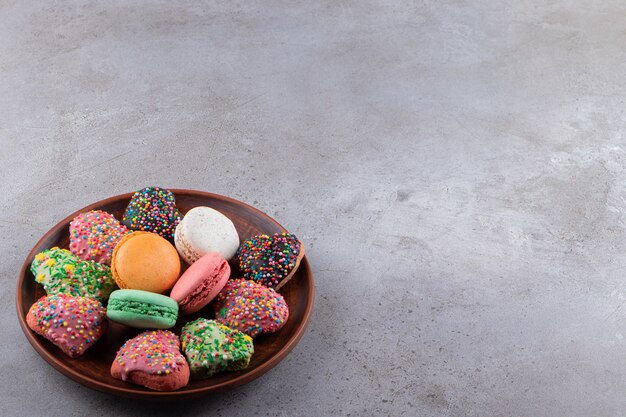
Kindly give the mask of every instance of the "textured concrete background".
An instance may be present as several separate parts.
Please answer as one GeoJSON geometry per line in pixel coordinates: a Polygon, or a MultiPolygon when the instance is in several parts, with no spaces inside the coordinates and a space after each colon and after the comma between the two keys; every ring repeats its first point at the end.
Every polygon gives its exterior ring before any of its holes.
{"type": "Polygon", "coordinates": [[[1,294],[0,415],[116,416],[163,415],[176,411],[189,416],[307,415],[506,416],[614,416],[626,414],[626,279],[626,156],[624,106],[626,87],[626,4],[622,1],[352,1],[105,2],[89,1],[31,3],[0,0],[0,276],[5,287],[1,294]],[[317,281],[316,309],[308,332],[288,358],[266,376],[231,393],[179,404],[154,404],[116,399],[80,386],[49,367],[28,344],[17,324],[14,305],[16,275],[28,251],[46,230],[69,213],[96,200],[152,185],[206,190],[239,198],[269,213],[304,239],[317,281]]]}

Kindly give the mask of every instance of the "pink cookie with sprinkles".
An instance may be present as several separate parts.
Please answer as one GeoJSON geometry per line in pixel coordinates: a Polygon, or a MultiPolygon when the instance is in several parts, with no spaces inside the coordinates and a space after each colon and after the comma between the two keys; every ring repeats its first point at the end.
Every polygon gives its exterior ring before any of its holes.
{"type": "Polygon", "coordinates": [[[174,333],[166,330],[150,330],[142,333],[124,343],[117,353],[111,368],[111,375],[115,378],[158,391],[173,391],[188,385],[190,374],[189,365],[180,351],[180,341],[174,333]]]}
{"type": "Polygon", "coordinates": [[[92,298],[83,297],[64,294],[45,295],[31,306],[27,315],[27,324],[33,331],[44,337],[60,348],[65,354],[73,358],[81,356],[92,346],[96,343],[106,330],[105,309],[100,302],[92,298]]]}
{"type": "Polygon", "coordinates": [[[70,226],[70,251],[83,260],[87,260],[110,265],[112,253],[120,239],[131,232],[123,225],[111,214],[100,210],[94,210],[89,212],[80,214],[71,221],[70,226]]]}
{"type": "Polygon", "coordinates": [[[259,284],[253,281],[242,279],[229,280],[216,299],[214,305],[216,320],[225,325],[242,332],[254,338],[260,334],[276,332],[284,326],[289,316],[289,309],[282,295],[272,289],[259,284]]]}
{"type": "Polygon", "coordinates": [[[288,233],[270,235],[258,235],[244,241],[237,251],[235,258],[244,277],[271,288],[279,289],[291,279],[304,256],[304,246],[295,235],[288,233]]]}
{"type": "Polygon", "coordinates": [[[182,215],[176,206],[174,196],[169,190],[158,187],[148,187],[134,193],[129,204],[126,209],[122,221],[130,230],[152,232],[158,234],[167,239],[172,240],[177,226],[182,219],[182,215]]]}

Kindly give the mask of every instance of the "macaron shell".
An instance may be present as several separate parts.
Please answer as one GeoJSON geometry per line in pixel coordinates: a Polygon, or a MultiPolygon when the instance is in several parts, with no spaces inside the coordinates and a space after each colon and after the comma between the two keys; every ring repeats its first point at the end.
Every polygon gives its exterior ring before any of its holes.
{"type": "Polygon", "coordinates": [[[113,253],[111,269],[114,278],[118,286],[123,289],[130,288],[158,293],[162,293],[172,288],[179,277],[181,265],[176,249],[165,238],[150,232],[134,232],[121,239],[113,253]]]}
{"type": "Polygon", "coordinates": [[[180,308],[184,313],[189,314],[197,311],[201,309],[214,299],[227,282],[230,276],[231,269],[226,259],[216,252],[212,252],[205,255],[191,265],[179,279],[172,290],[170,296],[179,303],[180,308]]]}
{"type": "Polygon", "coordinates": [[[160,294],[141,290],[129,289],[125,289],[121,290],[117,290],[111,293],[110,297],[110,301],[114,301],[118,300],[122,301],[141,302],[174,309],[178,308],[177,302],[170,297],[160,294]]]}
{"type": "Polygon", "coordinates": [[[189,211],[178,225],[175,232],[174,240],[177,250],[187,263],[192,264],[205,254],[212,252],[219,252],[225,259],[229,260],[233,258],[239,246],[239,237],[236,229],[232,221],[227,217],[218,211],[208,207],[194,207],[189,211]]]}

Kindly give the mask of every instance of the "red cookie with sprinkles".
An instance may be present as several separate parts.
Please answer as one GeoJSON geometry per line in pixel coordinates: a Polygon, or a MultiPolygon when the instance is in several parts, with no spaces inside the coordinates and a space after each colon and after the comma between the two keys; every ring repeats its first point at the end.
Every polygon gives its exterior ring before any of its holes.
{"type": "Polygon", "coordinates": [[[64,353],[73,358],[83,355],[90,347],[94,345],[106,330],[105,310],[100,302],[92,298],[73,296],[60,293],[42,297],[32,305],[27,315],[27,324],[35,332],[46,338],[61,349],[64,353]]]}
{"type": "Polygon", "coordinates": [[[264,333],[270,333],[278,331],[286,322],[289,316],[288,307],[282,295],[271,289],[253,281],[241,279],[229,280],[226,285],[218,295],[214,304],[216,320],[227,326],[254,337],[264,333]]]}
{"type": "Polygon", "coordinates": [[[294,234],[288,233],[277,234],[271,235],[258,235],[244,241],[239,248],[235,256],[238,265],[245,278],[266,286],[278,290],[289,281],[297,269],[305,252],[303,245],[294,234]]]}
{"type": "Polygon", "coordinates": [[[117,243],[130,231],[123,225],[112,215],[106,212],[99,210],[92,210],[92,211],[80,214],[73,219],[70,224],[70,251],[83,260],[93,261],[110,265],[112,253],[117,243]]]}
{"type": "Polygon", "coordinates": [[[165,330],[150,330],[142,333],[124,343],[117,353],[111,368],[111,374],[114,378],[140,385],[158,391],[173,391],[188,385],[190,374],[189,365],[180,351],[180,342],[178,337],[172,332],[165,330]]]}

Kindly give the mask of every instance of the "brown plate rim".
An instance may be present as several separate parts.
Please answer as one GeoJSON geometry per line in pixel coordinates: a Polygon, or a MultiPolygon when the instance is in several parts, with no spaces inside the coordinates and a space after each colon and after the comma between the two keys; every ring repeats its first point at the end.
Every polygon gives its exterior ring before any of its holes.
{"type": "MultiPolygon", "coordinates": [[[[313,310],[315,292],[314,277],[306,256],[303,257],[299,268],[305,268],[308,280],[309,292],[303,318],[295,333],[280,350],[259,366],[230,380],[214,385],[182,391],[163,392],[138,390],[131,387],[127,388],[109,385],[91,377],[87,376],[65,366],[43,346],[42,342],[28,326],[25,319],[27,312],[22,309],[22,295],[21,288],[31,261],[39,247],[49,236],[62,228],[79,214],[113,202],[122,199],[130,199],[134,193],[130,192],[110,197],[93,203],[74,212],[59,222],[40,238],[30,251],[22,267],[17,281],[16,296],[16,306],[19,323],[27,339],[34,349],[53,367],[67,377],[81,384],[96,390],[121,396],[142,399],[164,399],[169,400],[196,397],[213,392],[222,392],[248,383],[266,373],[284,359],[300,340],[305,332],[313,310]]],[[[278,226],[281,230],[286,231],[284,227],[267,214],[256,208],[238,200],[223,195],[196,190],[182,189],[169,189],[175,194],[186,194],[224,200],[230,203],[243,206],[258,213],[278,226]]]]}

